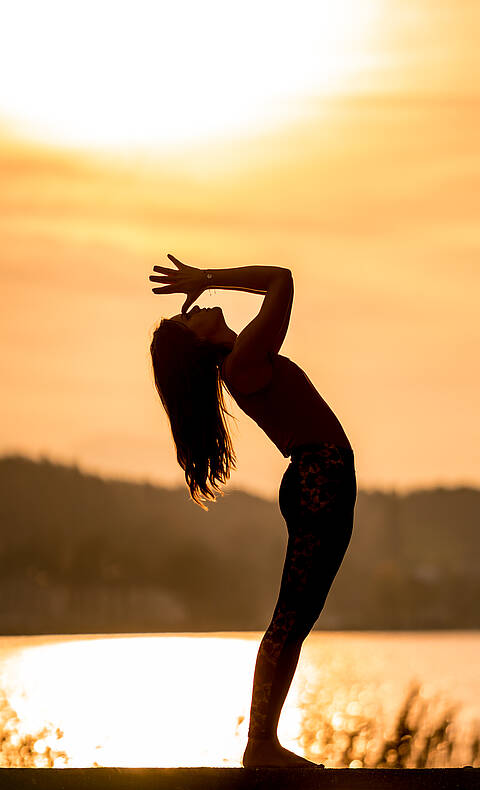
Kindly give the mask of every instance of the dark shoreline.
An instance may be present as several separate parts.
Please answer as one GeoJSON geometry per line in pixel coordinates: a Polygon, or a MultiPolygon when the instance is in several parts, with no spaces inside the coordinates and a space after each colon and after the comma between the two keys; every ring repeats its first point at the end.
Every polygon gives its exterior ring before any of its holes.
{"type": "Polygon", "coordinates": [[[256,769],[234,768],[119,768],[105,767],[101,768],[5,768],[0,771],[0,788],[20,788],[33,786],[39,790],[55,788],[62,790],[93,788],[119,790],[163,789],[168,790],[208,790],[242,788],[262,788],[273,787],[277,790],[285,788],[312,790],[316,788],[333,788],[341,790],[416,790],[477,790],[480,786],[480,768],[392,769],[283,769],[267,768],[256,769]]]}

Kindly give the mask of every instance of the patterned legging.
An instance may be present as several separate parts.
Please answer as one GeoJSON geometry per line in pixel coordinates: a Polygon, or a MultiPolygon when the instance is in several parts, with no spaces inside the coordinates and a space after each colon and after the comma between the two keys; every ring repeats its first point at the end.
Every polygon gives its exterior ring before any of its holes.
{"type": "Polygon", "coordinates": [[[255,740],[275,738],[279,716],[298,662],[302,643],[320,615],[351,538],[353,527],[353,517],[357,491],[353,451],[349,448],[325,442],[295,448],[281,482],[279,493],[280,510],[287,524],[288,541],[278,600],[270,623],[259,647],[255,668],[248,737],[255,740]]]}

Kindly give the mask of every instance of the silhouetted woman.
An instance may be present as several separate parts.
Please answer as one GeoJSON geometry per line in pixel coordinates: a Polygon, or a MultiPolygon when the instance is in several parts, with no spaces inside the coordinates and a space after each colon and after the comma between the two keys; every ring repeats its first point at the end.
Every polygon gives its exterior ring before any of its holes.
{"type": "Polygon", "coordinates": [[[277,266],[251,266],[203,271],[168,256],[177,269],[155,266],[150,281],[169,284],[151,289],[157,294],[187,293],[181,313],[161,321],[152,336],[151,351],[156,388],[169,418],[179,464],[184,471],[192,499],[206,510],[202,498],[214,500],[236,463],[225,417],[222,384],[226,386],[235,402],[261,427],[283,455],[291,459],[280,484],[279,505],[288,529],[288,541],[278,600],[270,623],[259,646],[254,675],[247,746],[242,759],[243,767],[290,765],[321,767],[282,747],[277,738],[277,723],[299,659],[302,644],[320,615],[351,538],[357,491],[353,450],[338,419],[299,366],[279,352],[288,329],[294,291],[291,271],[277,266]],[[208,287],[265,294],[259,313],[238,335],[227,326],[220,307],[187,310],[208,287]]]}

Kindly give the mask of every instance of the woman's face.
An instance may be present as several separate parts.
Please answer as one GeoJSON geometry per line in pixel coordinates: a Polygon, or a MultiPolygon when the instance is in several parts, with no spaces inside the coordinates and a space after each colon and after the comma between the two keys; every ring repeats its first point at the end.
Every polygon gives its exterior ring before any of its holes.
{"type": "Polygon", "coordinates": [[[225,325],[222,309],[220,307],[206,308],[202,309],[195,305],[192,309],[185,314],[180,313],[172,317],[170,320],[177,321],[185,325],[201,339],[209,339],[217,334],[218,330],[225,325]]]}

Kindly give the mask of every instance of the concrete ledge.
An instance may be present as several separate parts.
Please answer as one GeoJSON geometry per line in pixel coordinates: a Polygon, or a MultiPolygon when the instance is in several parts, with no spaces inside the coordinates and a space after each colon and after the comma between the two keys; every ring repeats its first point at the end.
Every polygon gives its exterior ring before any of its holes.
{"type": "Polygon", "coordinates": [[[113,790],[206,790],[248,788],[273,788],[277,790],[331,788],[338,790],[417,790],[480,790],[480,768],[412,769],[292,769],[260,768],[116,768],[107,767],[103,768],[0,768],[0,788],[23,788],[28,787],[63,790],[103,790],[107,788],[113,790]]]}

